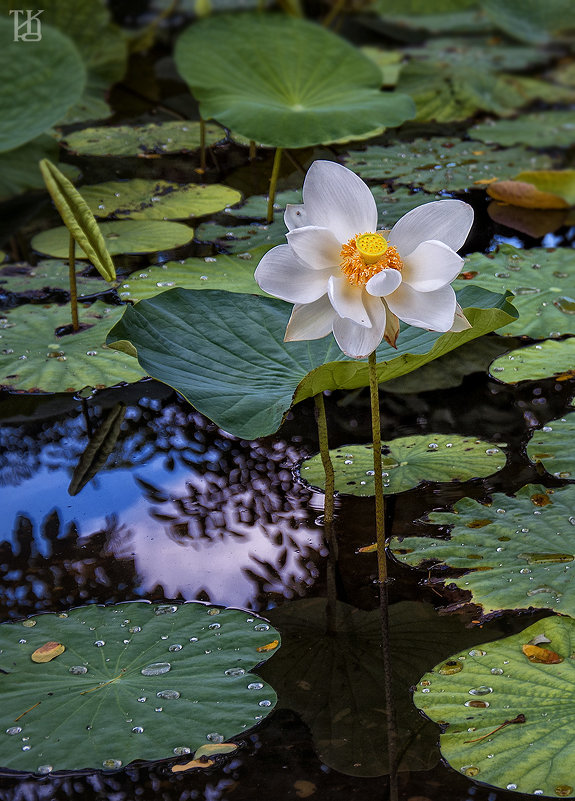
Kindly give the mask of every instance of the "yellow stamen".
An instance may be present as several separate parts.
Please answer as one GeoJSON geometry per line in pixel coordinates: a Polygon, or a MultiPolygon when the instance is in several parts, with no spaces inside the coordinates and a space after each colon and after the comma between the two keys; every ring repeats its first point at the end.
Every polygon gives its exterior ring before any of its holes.
{"type": "Polygon", "coordinates": [[[340,268],[350,283],[355,286],[362,287],[375,275],[385,269],[391,268],[401,271],[403,266],[401,259],[396,249],[387,243],[384,237],[376,233],[364,233],[353,238],[343,245],[340,252],[340,268]]]}

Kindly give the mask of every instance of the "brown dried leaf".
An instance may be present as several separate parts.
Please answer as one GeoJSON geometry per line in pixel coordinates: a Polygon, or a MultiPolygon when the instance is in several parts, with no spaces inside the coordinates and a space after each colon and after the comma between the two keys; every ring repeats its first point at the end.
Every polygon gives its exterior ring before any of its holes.
{"type": "Polygon", "coordinates": [[[47,642],[34,651],[31,656],[32,661],[39,663],[46,663],[61,655],[65,650],[65,646],[57,642],[47,642]]]}

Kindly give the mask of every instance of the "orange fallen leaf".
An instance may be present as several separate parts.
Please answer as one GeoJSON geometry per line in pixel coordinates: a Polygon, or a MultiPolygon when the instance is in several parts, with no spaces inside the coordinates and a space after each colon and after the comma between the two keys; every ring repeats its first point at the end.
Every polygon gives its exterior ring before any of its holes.
{"type": "Polygon", "coordinates": [[[39,663],[46,663],[61,655],[65,650],[65,646],[57,642],[47,642],[34,651],[31,656],[32,661],[39,663]]]}
{"type": "Polygon", "coordinates": [[[294,783],[294,787],[296,794],[299,798],[307,798],[315,794],[317,790],[317,786],[313,783],[309,781],[305,780],[296,780],[294,783]]]}
{"type": "Polygon", "coordinates": [[[279,643],[279,640],[275,640],[267,644],[256,648],[257,653],[258,652],[267,652],[273,650],[278,647],[279,643]]]}
{"type": "Polygon", "coordinates": [[[209,759],[195,759],[191,761],[186,763],[173,765],[171,769],[174,773],[178,772],[182,772],[196,768],[207,768],[213,766],[214,761],[209,759]]]}
{"type": "Polygon", "coordinates": [[[366,546],[360,547],[357,552],[358,553],[372,553],[377,552],[377,543],[376,543],[366,546]]]}
{"type": "Polygon", "coordinates": [[[529,661],[533,663],[546,664],[557,664],[565,660],[558,654],[552,650],[535,645],[527,644],[522,646],[522,651],[529,661]]]}

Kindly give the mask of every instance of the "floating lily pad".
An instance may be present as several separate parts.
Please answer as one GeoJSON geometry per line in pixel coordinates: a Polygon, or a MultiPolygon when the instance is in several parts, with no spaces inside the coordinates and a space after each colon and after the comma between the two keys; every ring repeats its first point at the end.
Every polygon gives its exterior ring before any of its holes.
{"type": "Polygon", "coordinates": [[[540,344],[533,345],[516,350],[512,353],[506,354],[496,359],[490,366],[490,372],[492,376],[503,383],[514,384],[524,380],[529,380],[533,381],[554,376],[559,380],[564,380],[575,377],[575,338],[569,338],[561,341],[548,340],[540,344]]]}
{"type": "Polygon", "coordinates": [[[56,335],[56,329],[70,324],[70,306],[21,306],[0,317],[0,386],[28,392],[72,392],[87,386],[102,388],[122,382],[135,382],[146,375],[135,360],[106,346],[105,341],[108,331],[121,318],[123,307],[110,307],[99,301],[86,308],[80,307],[80,325],[90,326],[74,334],[56,335]]]}
{"type": "Polygon", "coordinates": [[[140,601],[105,607],[93,605],[75,608],[66,613],[38,615],[17,623],[2,623],[0,630],[3,699],[1,716],[4,741],[1,760],[3,768],[45,774],[55,771],[81,769],[116,769],[136,760],[157,760],[188,754],[209,743],[219,743],[254,726],[272,710],[277,699],[272,688],[248,670],[270,657],[279,646],[279,634],[264,620],[246,612],[215,607],[196,602],[158,605],[140,601]],[[59,642],[66,650],[46,664],[37,664],[29,658],[36,649],[49,642],[59,642]],[[22,748],[23,737],[29,748],[22,748]]]}
{"type": "Polygon", "coordinates": [[[415,689],[414,702],[429,718],[442,725],[440,744],[442,755],[454,769],[466,776],[496,787],[528,794],[556,797],[574,797],[575,748],[571,728],[572,706],[572,688],[575,681],[575,663],[571,657],[575,649],[575,621],[567,617],[552,617],[539,621],[518,634],[456,653],[422,677],[415,689]],[[541,650],[554,653],[559,658],[549,663],[529,659],[526,655],[535,640],[541,642],[541,650]]]}
{"type": "MultiPolygon", "coordinates": [[[[529,114],[523,114],[520,118],[512,120],[504,120],[482,123],[471,128],[468,133],[472,138],[488,143],[495,143],[506,146],[524,144],[532,148],[571,147],[575,138],[575,119],[572,111],[542,111],[529,114]]],[[[542,167],[533,167],[524,162],[521,169],[542,169],[542,167]]]]}
{"type": "MultiPolygon", "coordinates": [[[[193,229],[180,223],[152,220],[126,220],[100,223],[99,227],[105,241],[108,251],[112,255],[131,253],[143,253],[174,249],[187,243],[193,238],[194,233],[193,229]]],[[[33,249],[57,258],[67,258],[69,247],[69,233],[66,227],[62,226],[39,233],[34,237],[31,244],[33,249]]],[[[75,251],[76,259],[87,258],[76,243],[75,251]]]]}
{"type": "MultiPolygon", "coordinates": [[[[387,775],[387,731],[384,692],[384,671],[381,653],[381,622],[379,610],[363,611],[336,600],[331,613],[322,597],[294,601],[270,611],[270,619],[282,632],[282,647],[278,655],[261,669],[261,673],[274,687],[278,695],[278,706],[295,710],[310,728],[316,749],[322,762],[338,772],[359,777],[387,775]]],[[[390,646],[392,654],[393,688],[396,715],[401,722],[399,733],[400,771],[426,770],[436,764],[438,754],[435,728],[415,711],[411,699],[410,687],[436,656],[438,650],[446,656],[453,650],[454,642],[477,642],[481,636],[462,627],[460,621],[438,616],[430,605],[416,602],[401,602],[390,606],[390,646]]]]}
{"type": "MultiPolygon", "coordinates": [[[[367,385],[369,381],[367,362],[347,359],[337,346],[332,336],[309,342],[283,342],[291,306],[278,300],[229,292],[171,289],[126,309],[124,317],[110,333],[108,341],[116,347],[138,358],[143,368],[156,378],[178,389],[196,408],[231,433],[251,440],[275,432],[291,405],[326,389],[349,389],[367,385]]],[[[430,332],[406,326],[400,333],[396,350],[383,343],[378,349],[378,374],[381,381],[406,373],[462,344],[504,324],[515,313],[503,297],[471,287],[469,291],[457,297],[472,325],[470,329],[457,334],[430,332]]]]}
{"type": "MultiPolygon", "coordinates": [[[[382,444],[383,487],[386,494],[394,494],[411,489],[426,481],[440,482],[461,481],[487,476],[501,469],[506,464],[506,456],[496,444],[457,435],[430,434],[398,438],[382,444]]],[[[339,493],[364,497],[374,495],[373,445],[347,445],[330,451],[335,473],[335,490],[339,493]]],[[[325,475],[320,456],[318,454],[301,462],[298,474],[308,485],[325,489],[325,475]]]]}
{"type": "Polygon", "coordinates": [[[275,245],[285,243],[285,236],[287,231],[282,215],[276,215],[272,223],[253,222],[245,225],[228,225],[210,222],[202,223],[197,227],[195,235],[199,241],[214,243],[217,247],[236,254],[262,247],[270,248],[275,245]]]}
{"type": "MultiPolygon", "coordinates": [[[[230,292],[248,293],[267,296],[254,281],[254,270],[267,248],[261,247],[253,251],[248,251],[238,256],[223,254],[214,257],[198,258],[167,262],[161,265],[155,265],[133,273],[118,286],[118,293],[123,300],[137,301],[154,296],[173,287],[180,287],[188,289],[220,289],[230,292]]],[[[0,269],[0,286],[2,273],[0,269]]]]}
{"type": "Polygon", "coordinates": [[[543,6],[538,0],[481,0],[481,5],[496,25],[512,37],[527,42],[541,44],[550,41],[551,35],[562,30],[573,28],[572,14],[573,8],[570,0],[551,0],[543,6]]]}
{"type": "Polygon", "coordinates": [[[445,37],[429,40],[424,47],[411,47],[404,50],[411,56],[424,63],[433,64],[438,62],[451,66],[453,70],[464,71],[473,70],[477,72],[477,64],[481,64],[481,72],[494,72],[523,70],[548,63],[553,59],[553,53],[536,46],[514,45],[491,36],[469,36],[460,38],[445,37]]]}
{"type": "Polygon", "coordinates": [[[519,490],[513,498],[497,492],[488,506],[468,497],[457,501],[452,512],[433,512],[428,515],[430,523],[451,527],[451,539],[423,537],[392,538],[391,551],[398,560],[413,567],[434,563],[441,569],[449,568],[468,571],[462,576],[446,579],[446,583],[472,593],[471,601],[482,607],[483,614],[488,616],[505,609],[527,609],[534,608],[553,609],[567,615],[575,615],[575,590],[571,574],[575,567],[575,487],[569,486],[553,490],[537,485],[527,485],[519,490]]]}
{"type": "Polygon", "coordinates": [[[0,125],[0,151],[10,150],[36,138],[61,119],[72,105],[77,102],[83,92],[86,81],[85,69],[76,47],[67,36],[39,19],[42,25],[41,40],[29,44],[14,40],[14,18],[9,16],[0,18],[0,36],[3,44],[0,54],[0,71],[2,78],[0,85],[0,106],[3,110],[0,125]]]}
{"type": "MultiPolygon", "coordinates": [[[[267,220],[268,195],[252,195],[236,208],[230,209],[226,212],[231,216],[241,218],[267,220]]],[[[274,200],[274,214],[280,214],[283,216],[287,204],[302,204],[302,194],[301,190],[288,190],[276,193],[274,200]]]]}
{"type": "MultiPolygon", "coordinates": [[[[519,318],[497,332],[508,336],[525,335],[535,338],[557,337],[562,334],[575,334],[575,261],[573,248],[558,248],[554,249],[534,248],[529,250],[519,249],[503,243],[497,251],[484,255],[477,252],[466,257],[464,276],[474,284],[495,291],[511,290],[514,294],[513,301],[519,312],[519,318]]],[[[453,284],[460,288],[465,282],[460,279],[453,284]]]]}
{"type": "MultiPolygon", "coordinates": [[[[33,300],[37,298],[41,300],[47,294],[54,290],[69,291],[69,267],[66,261],[54,260],[42,260],[35,266],[23,263],[10,264],[0,267],[0,287],[2,291],[20,294],[33,300]]],[[[109,286],[98,276],[84,276],[78,272],[76,276],[77,291],[79,297],[109,290],[109,286]]]]}
{"type": "Polygon", "coordinates": [[[534,433],[527,446],[527,454],[531,461],[542,464],[546,471],[558,478],[569,479],[575,478],[575,453],[573,447],[573,439],[575,435],[575,414],[569,414],[565,417],[551,421],[534,433]]]}
{"type": "MultiPolygon", "coordinates": [[[[138,126],[93,127],[74,132],[64,137],[62,144],[69,150],[80,155],[97,156],[119,156],[123,157],[138,156],[143,158],[154,157],[163,154],[193,152],[200,149],[200,123],[191,121],[172,121],[174,122],[154,123],[138,126]]],[[[210,146],[225,138],[225,133],[220,126],[206,123],[206,145],[210,146]]]]}
{"type": "Polygon", "coordinates": [[[575,206],[575,170],[549,170],[545,171],[525,171],[517,175],[513,181],[498,181],[487,186],[487,191],[490,196],[499,201],[526,208],[547,209],[560,209],[575,206]]]}
{"type": "Polygon", "coordinates": [[[347,137],[357,137],[369,132],[399,125],[414,115],[413,102],[404,94],[380,92],[381,72],[373,62],[345,40],[316,24],[284,15],[234,14],[214,16],[201,21],[185,30],[176,45],[175,56],[177,67],[199,102],[202,118],[216,120],[232,130],[261,144],[276,147],[298,148],[331,142],[347,137]]]}
{"type": "Polygon", "coordinates": [[[226,208],[241,201],[242,196],[239,191],[220,184],[179,184],[163,181],[153,181],[142,179],[134,179],[127,181],[114,181],[88,186],[81,187],[81,193],[95,216],[101,218],[109,217],[148,220],[184,219],[190,217],[198,217],[219,212],[226,208]]]}
{"type": "Polygon", "coordinates": [[[472,6],[467,10],[446,11],[442,13],[433,13],[432,9],[428,9],[429,13],[425,13],[425,9],[422,5],[418,14],[410,14],[397,8],[392,14],[388,12],[385,0],[377,5],[380,16],[376,17],[372,14],[363,16],[361,20],[363,24],[393,38],[411,41],[415,38],[421,38],[423,33],[428,33],[436,35],[489,33],[493,31],[493,24],[481,10],[472,6]]]}
{"type": "Polygon", "coordinates": [[[384,181],[392,178],[398,183],[419,186],[430,192],[445,190],[462,191],[491,180],[512,177],[522,169],[544,169],[551,165],[550,158],[519,148],[497,149],[489,146],[442,137],[423,139],[387,146],[372,146],[363,151],[350,151],[345,165],[360,175],[363,179],[384,181]]]}

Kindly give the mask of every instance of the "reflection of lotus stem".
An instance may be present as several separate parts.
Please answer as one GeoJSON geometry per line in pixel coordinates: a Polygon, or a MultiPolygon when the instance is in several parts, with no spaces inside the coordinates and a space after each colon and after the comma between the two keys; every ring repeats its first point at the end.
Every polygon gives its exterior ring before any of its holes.
{"type": "Polygon", "coordinates": [[[273,218],[274,212],[273,207],[275,198],[276,188],[280,167],[282,152],[282,148],[277,147],[275,152],[274,159],[270,181],[267,209],[267,223],[269,224],[273,222],[273,218]]]}
{"type": "Polygon", "coordinates": [[[334,516],[334,468],[330,457],[329,450],[327,423],[323,393],[320,392],[314,396],[320,453],[322,463],[325,475],[325,488],[324,523],[332,523],[334,516]]]}
{"type": "Polygon", "coordinates": [[[390,780],[390,801],[398,801],[397,775],[398,760],[397,733],[393,699],[389,625],[389,613],[385,543],[384,502],[381,451],[381,427],[379,405],[378,379],[376,366],[377,359],[375,351],[369,355],[370,399],[371,405],[375,502],[378,571],[382,636],[382,651],[384,667],[384,679],[387,719],[390,780]]]}
{"type": "Polygon", "coordinates": [[[70,233],[69,244],[69,281],[70,297],[71,311],[73,331],[76,332],[79,330],[79,324],[77,300],[77,292],[75,266],[75,241],[72,235],[70,233]]]}

